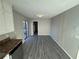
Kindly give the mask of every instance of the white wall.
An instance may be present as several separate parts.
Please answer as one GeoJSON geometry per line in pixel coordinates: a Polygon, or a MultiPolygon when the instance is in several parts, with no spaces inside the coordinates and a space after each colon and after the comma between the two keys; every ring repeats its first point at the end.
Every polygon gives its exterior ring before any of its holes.
{"type": "Polygon", "coordinates": [[[24,33],[24,26],[23,21],[28,19],[22,15],[14,10],[11,12],[13,12],[13,16],[14,20],[13,18],[14,23],[13,21],[14,25],[14,31],[12,32],[6,33],[2,35],[0,35],[0,40],[2,40],[8,37],[9,36],[12,38],[23,39],[24,35],[23,37],[24,33]]]}
{"type": "Polygon", "coordinates": [[[11,1],[13,0],[0,0],[0,40],[2,40],[8,37],[9,35],[11,38],[15,36],[14,33],[14,28],[13,15],[12,6],[11,1]]]}
{"type": "Polygon", "coordinates": [[[15,11],[13,11],[14,21],[14,28],[16,36],[16,38],[21,39],[23,39],[23,32],[24,30],[23,29],[23,24],[24,26],[23,21],[25,18],[25,17],[19,13],[15,11]]]}
{"type": "Polygon", "coordinates": [[[12,5],[10,2],[10,0],[0,0],[0,35],[2,35],[6,33],[13,32],[14,30],[13,18],[12,5]]]}
{"type": "Polygon", "coordinates": [[[51,19],[51,28],[50,26],[51,30],[50,32],[52,33],[50,34],[52,38],[56,41],[61,48],[73,59],[76,59],[79,47],[79,5],[75,7],[57,16],[51,19]]]}
{"type": "Polygon", "coordinates": [[[30,20],[31,28],[31,35],[33,35],[33,21],[38,21],[38,35],[49,35],[50,29],[50,20],[48,19],[39,19],[35,20],[30,20]]]}

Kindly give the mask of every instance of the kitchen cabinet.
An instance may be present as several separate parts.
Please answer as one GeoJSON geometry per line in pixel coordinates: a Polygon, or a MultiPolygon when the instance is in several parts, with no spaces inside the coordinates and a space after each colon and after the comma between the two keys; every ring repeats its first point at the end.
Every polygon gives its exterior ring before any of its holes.
{"type": "Polygon", "coordinates": [[[0,1],[0,34],[3,34],[4,32],[4,27],[3,26],[4,24],[4,20],[3,17],[4,19],[3,15],[4,17],[3,13],[1,0],[0,1]]]}
{"type": "Polygon", "coordinates": [[[4,26],[4,21],[3,17],[4,19],[2,9],[0,12],[0,34],[3,34],[4,33],[4,29],[6,29],[2,26],[4,26]]]}
{"type": "Polygon", "coordinates": [[[0,0],[0,35],[7,33],[12,32],[14,31],[14,27],[13,18],[12,6],[10,2],[10,0],[0,0]]]}
{"type": "Polygon", "coordinates": [[[0,12],[2,8],[2,5],[1,0],[0,1],[0,12]]]}
{"type": "Polygon", "coordinates": [[[22,56],[23,58],[22,54],[23,56],[22,47],[22,39],[13,39],[7,38],[5,39],[0,41],[0,59],[23,59],[22,56]]]}

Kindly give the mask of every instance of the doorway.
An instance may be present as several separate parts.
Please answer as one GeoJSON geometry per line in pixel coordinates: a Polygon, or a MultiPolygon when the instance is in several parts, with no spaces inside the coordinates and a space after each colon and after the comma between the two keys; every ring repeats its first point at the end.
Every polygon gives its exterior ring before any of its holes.
{"type": "Polygon", "coordinates": [[[39,22],[35,21],[33,23],[33,35],[38,35],[38,23],[39,22]]]}

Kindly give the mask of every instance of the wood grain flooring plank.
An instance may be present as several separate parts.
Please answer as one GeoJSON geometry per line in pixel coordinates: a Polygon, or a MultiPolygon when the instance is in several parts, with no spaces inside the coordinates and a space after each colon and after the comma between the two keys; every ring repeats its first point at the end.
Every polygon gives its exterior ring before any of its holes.
{"type": "Polygon", "coordinates": [[[23,46],[24,50],[24,58],[22,59],[70,59],[62,50],[62,48],[61,50],[59,46],[58,48],[58,46],[53,39],[52,40],[50,36],[32,36],[28,38],[25,42],[23,46]]]}

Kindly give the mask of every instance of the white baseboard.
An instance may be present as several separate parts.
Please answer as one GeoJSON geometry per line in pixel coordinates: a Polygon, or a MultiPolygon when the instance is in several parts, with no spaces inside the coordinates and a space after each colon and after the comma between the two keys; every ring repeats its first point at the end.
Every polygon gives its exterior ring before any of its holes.
{"type": "MultiPolygon", "coordinates": [[[[71,58],[69,59],[73,59],[65,49],[55,40],[54,40],[61,49],[71,58]]],[[[53,39],[51,36],[50,37],[53,39]]]]}

